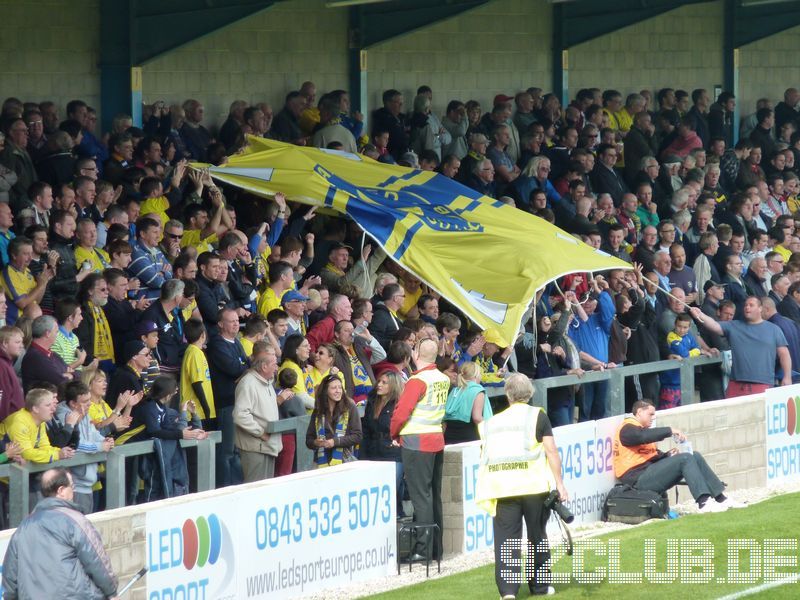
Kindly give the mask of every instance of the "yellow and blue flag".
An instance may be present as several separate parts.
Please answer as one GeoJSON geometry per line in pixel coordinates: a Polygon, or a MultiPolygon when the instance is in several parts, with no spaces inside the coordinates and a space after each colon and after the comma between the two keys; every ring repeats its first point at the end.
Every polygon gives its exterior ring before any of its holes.
{"type": "Polygon", "coordinates": [[[483,329],[496,329],[507,344],[513,343],[524,314],[533,300],[536,291],[555,279],[569,273],[631,267],[627,263],[595,250],[544,220],[480,194],[440,174],[380,163],[361,155],[292,145],[249,136],[249,146],[243,154],[234,156],[223,166],[209,168],[213,178],[268,198],[281,191],[289,200],[330,208],[350,217],[378,243],[390,257],[446,298],[483,329]]]}

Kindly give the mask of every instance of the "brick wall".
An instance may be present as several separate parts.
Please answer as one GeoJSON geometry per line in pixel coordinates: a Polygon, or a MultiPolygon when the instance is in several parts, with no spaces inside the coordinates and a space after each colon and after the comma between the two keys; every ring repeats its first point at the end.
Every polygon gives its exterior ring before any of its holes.
{"type": "Polygon", "coordinates": [[[663,87],[690,90],[701,86],[712,92],[714,85],[722,83],[722,44],[723,24],[722,1],[682,7],[574,47],[569,53],[569,86],[572,97],[582,87],[599,87],[603,89],[617,89],[624,95],[644,89],[657,90],[663,87]]]}
{"type": "Polygon", "coordinates": [[[415,90],[424,83],[433,89],[433,111],[441,115],[451,99],[478,100],[485,110],[489,108],[495,95],[502,92],[510,95],[532,86],[550,89],[552,80],[550,54],[552,22],[552,6],[543,0],[497,0],[431,26],[387,41],[368,49],[368,81],[370,110],[382,106],[381,92],[394,87],[404,93],[406,110],[412,110],[415,90]]]}
{"type": "MultiPolygon", "coordinates": [[[[728,483],[728,490],[762,487],[766,485],[766,459],[765,406],[763,396],[745,398],[692,405],[659,412],[657,418],[658,426],[672,426],[687,434],[694,450],[699,451],[724,483],[728,483]]],[[[680,487],[679,501],[690,500],[686,487],[680,487]]],[[[665,451],[671,446],[671,441],[661,443],[665,451]]],[[[674,501],[674,495],[670,493],[670,502],[674,501]]]]}
{"type": "Polygon", "coordinates": [[[60,106],[62,119],[66,117],[64,110],[67,101],[78,98],[99,109],[99,70],[97,65],[99,52],[99,0],[74,0],[67,2],[56,0],[14,0],[2,3],[3,24],[0,36],[0,86],[3,98],[14,96],[26,101],[52,100],[60,106]]]}
{"type": "Polygon", "coordinates": [[[739,103],[741,114],[746,115],[754,112],[757,99],[764,97],[772,98],[774,105],[782,100],[785,89],[789,87],[798,87],[800,79],[800,67],[796,60],[797,39],[800,34],[800,27],[795,27],[740,48],[739,95],[739,103]]]}
{"type": "Polygon", "coordinates": [[[277,114],[288,91],[298,89],[304,80],[314,80],[320,92],[348,86],[347,53],[347,10],[324,9],[324,0],[295,0],[278,3],[272,7],[157,58],[143,67],[143,99],[148,103],[161,99],[169,103],[196,97],[205,104],[208,125],[221,124],[226,117],[231,102],[239,98],[252,103],[268,101],[277,114]]]}

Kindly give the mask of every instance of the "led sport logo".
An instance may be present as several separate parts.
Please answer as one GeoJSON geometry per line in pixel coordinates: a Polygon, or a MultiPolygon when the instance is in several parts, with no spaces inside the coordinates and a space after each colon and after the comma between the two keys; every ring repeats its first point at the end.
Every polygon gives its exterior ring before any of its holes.
{"type": "Polygon", "coordinates": [[[206,564],[214,565],[218,560],[222,546],[222,537],[220,521],[216,515],[212,513],[207,519],[202,516],[195,520],[187,519],[182,526],[183,549],[183,565],[187,570],[191,570],[196,566],[202,569],[206,564]]]}
{"type": "Polygon", "coordinates": [[[173,521],[166,519],[148,531],[147,544],[149,573],[148,578],[148,600],[203,600],[232,598],[234,551],[231,534],[226,525],[217,514],[211,513],[204,516],[173,521]]]}

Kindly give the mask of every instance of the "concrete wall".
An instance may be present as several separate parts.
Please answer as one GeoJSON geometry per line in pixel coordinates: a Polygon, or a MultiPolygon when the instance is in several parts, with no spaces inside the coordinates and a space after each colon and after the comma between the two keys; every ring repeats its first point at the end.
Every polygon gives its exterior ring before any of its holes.
{"type": "Polygon", "coordinates": [[[279,4],[155,59],[143,67],[143,97],[146,104],[160,99],[168,102],[180,102],[191,97],[204,102],[208,124],[221,124],[227,116],[230,103],[237,98],[252,102],[268,101],[277,114],[288,91],[298,89],[304,80],[313,80],[321,91],[347,87],[347,10],[329,10],[324,8],[324,0],[295,0],[279,4]]]}
{"type": "Polygon", "coordinates": [[[100,88],[98,63],[99,49],[99,0],[74,0],[67,2],[56,0],[14,0],[2,3],[3,23],[0,40],[0,87],[4,98],[14,96],[26,101],[54,100],[61,108],[61,116],[65,118],[64,107],[69,100],[80,98],[98,109],[100,88]]]}
{"type": "Polygon", "coordinates": [[[797,39],[800,34],[800,27],[795,27],[740,48],[739,95],[739,105],[743,116],[754,112],[757,99],[764,97],[770,97],[775,105],[782,100],[785,89],[791,87],[800,87],[800,66],[796,60],[797,39]]]}
{"type": "Polygon", "coordinates": [[[712,92],[715,84],[721,84],[723,79],[722,48],[723,22],[722,1],[685,6],[574,47],[569,52],[569,87],[572,98],[579,88],[598,87],[602,89],[617,89],[624,95],[644,89],[657,90],[663,87],[690,90],[701,86],[712,92]]]}
{"type": "Polygon", "coordinates": [[[552,6],[543,0],[498,0],[428,27],[387,41],[368,49],[368,77],[370,109],[381,107],[381,92],[394,87],[404,93],[406,109],[411,110],[415,92],[420,85],[427,84],[433,89],[433,110],[441,115],[451,99],[478,100],[485,109],[490,108],[494,96],[499,93],[513,95],[518,91],[534,86],[550,89],[552,80],[550,54],[552,23],[552,6]]]}

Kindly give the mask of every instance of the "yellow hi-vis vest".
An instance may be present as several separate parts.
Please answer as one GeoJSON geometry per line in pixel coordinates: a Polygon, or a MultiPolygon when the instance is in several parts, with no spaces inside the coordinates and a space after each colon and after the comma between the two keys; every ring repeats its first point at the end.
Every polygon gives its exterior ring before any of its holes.
{"type": "Polygon", "coordinates": [[[476,485],[476,505],[494,516],[496,512],[496,503],[498,498],[521,496],[549,492],[553,478],[542,443],[536,440],[536,428],[539,415],[543,413],[542,409],[522,403],[514,403],[509,408],[485,421],[482,428],[483,438],[482,450],[476,485]]]}
{"type": "Polygon", "coordinates": [[[447,400],[450,384],[449,378],[437,369],[425,369],[418,372],[410,378],[409,382],[416,379],[426,384],[426,392],[425,397],[420,399],[410,416],[400,432],[400,436],[436,433],[442,433],[442,423],[445,413],[445,405],[447,400]]]}

